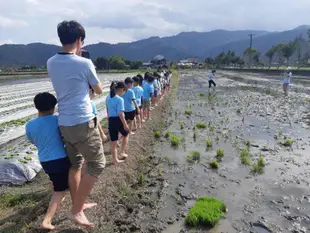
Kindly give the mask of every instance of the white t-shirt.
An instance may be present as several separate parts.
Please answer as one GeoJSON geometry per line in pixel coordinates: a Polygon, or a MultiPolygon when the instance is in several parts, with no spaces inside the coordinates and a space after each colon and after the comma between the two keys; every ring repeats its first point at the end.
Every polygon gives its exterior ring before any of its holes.
{"type": "Polygon", "coordinates": [[[285,84],[290,84],[290,81],[292,76],[292,72],[290,72],[287,74],[286,75],[283,82],[285,84]]]}
{"type": "Polygon", "coordinates": [[[89,85],[95,85],[99,83],[99,79],[97,77],[95,68],[91,60],[72,54],[64,54],[56,54],[47,61],[47,66],[48,76],[52,83],[57,96],[58,102],[59,119],[58,120],[60,126],[73,126],[85,123],[91,120],[95,117],[92,110],[92,106],[89,94],[89,85]]]}

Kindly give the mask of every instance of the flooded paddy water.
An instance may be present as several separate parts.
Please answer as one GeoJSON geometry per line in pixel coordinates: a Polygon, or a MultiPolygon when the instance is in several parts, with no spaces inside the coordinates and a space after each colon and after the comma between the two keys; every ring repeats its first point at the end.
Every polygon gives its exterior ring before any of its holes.
{"type": "Polygon", "coordinates": [[[167,182],[164,189],[165,207],[161,209],[160,216],[165,219],[169,227],[163,233],[190,232],[253,232],[257,233],[274,232],[308,232],[310,228],[310,162],[309,145],[310,141],[309,120],[309,95],[310,81],[304,77],[296,77],[292,79],[293,84],[288,97],[282,95],[282,78],[256,74],[242,74],[230,72],[218,72],[216,82],[218,86],[215,90],[208,90],[207,73],[202,71],[181,72],[176,99],[172,106],[172,114],[168,120],[170,124],[168,130],[181,139],[178,148],[171,147],[170,141],[164,138],[161,139],[156,153],[167,161],[162,170],[167,182]],[[189,231],[184,224],[184,217],[190,207],[194,204],[197,196],[213,196],[225,202],[228,212],[214,229],[198,229],[189,231]],[[216,152],[218,148],[224,150],[224,156],[217,169],[211,169],[208,163],[216,159],[216,152]],[[241,149],[248,145],[250,165],[242,165],[240,157],[241,149]],[[262,173],[253,172],[253,165],[260,157],[264,157],[265,165],[262,173]],[[190,151],[200,151],[200,161],[193,164],[189,163],[187,158],[190,151]],[[207,127],[203,130],[196,127],[197,123],[206,123],[207,127]],[[212,141],[212,147],[207,147],[206,140],[212,141]],[[185,114],[185,110],[191,110],[191,114],[185,114]]]}

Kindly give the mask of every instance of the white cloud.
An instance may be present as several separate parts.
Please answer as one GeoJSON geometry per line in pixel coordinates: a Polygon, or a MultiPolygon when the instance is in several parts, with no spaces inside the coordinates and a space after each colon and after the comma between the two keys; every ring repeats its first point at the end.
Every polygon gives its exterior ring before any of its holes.
{"type": "Polygon", "coordinates": [[[9,39],[5,40],[0,40],[0,45],[5,44],[14,44],[13,40],[9,39]]]}
{"type": "Polygon", "coordinates": [[[0,16],[0,28],[18,28],[28,26],[28,23],[26,21],[22,20],[8,18],[0,16]]]}
{"type": "Polygon", "coordinates": [[[199,0],[190,1],[184,0],[125,0],[121,1],[111,0],[93,0],[89,1],[81,0],[18,0],[10,1],[0,0],[1,4],[0,13],[0,41],[11,39],[17,43],[46,42],[59,44],[55,28],[60,21],[74,19],[79,21],[85,26],[87,33],[86,43],[108,42],[115,43],[132,41],[153,36],[168,36],[184,31],[207,31],[215,29],[226,29],[230,30],[245,29],[287,30],[310,22],[308,10],[310,6],[310,0],[300,0],[296,1],[288,0],[234,0],[219,0],[215,1],[199,0]]]}

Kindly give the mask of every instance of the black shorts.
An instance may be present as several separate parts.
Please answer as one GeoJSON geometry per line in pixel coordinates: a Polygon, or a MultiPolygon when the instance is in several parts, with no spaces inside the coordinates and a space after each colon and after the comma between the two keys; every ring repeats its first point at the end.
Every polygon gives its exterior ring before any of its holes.
{"type": "Polygon", "coordinates": [[[134,119],[136,115],[136,110],[129,112],[124,112],[126,121],[130,120],[130,121],[134,120],[134,119]]]}
{"type": "Polygon", "coordinates": [[[53,188],[55,192],[61,192],[65,191],[69,189],[68,180],[69,174],[69,170],[71,166],[71,165],[69,160],[68,157],[64,158],[45,162],[41,162],[42,167],[45,172],[46,172],[53,184],[53,188]]]}
{"type": "Polygon", "coordinates": [[[125,138],[129,133],[129,132],[125,130],[123,124],[120,119],[119,117],[109,117],[108,123],[110,139],[113,142],[118,140],[118,134],[121,133],[125,138]]]}
{"type": "Polygon", "coordinates": [[[216,84],[213,80],[209,80],[209,88],[211,88],[212,84],[215,88],[216,84]]]}

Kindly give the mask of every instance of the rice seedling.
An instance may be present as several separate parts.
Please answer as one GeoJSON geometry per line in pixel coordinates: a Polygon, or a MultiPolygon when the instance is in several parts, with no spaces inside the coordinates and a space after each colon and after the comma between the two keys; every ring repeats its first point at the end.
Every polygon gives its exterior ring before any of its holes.
{"type": "Polygon", "coordinates": [[[218,161],[214,160],[214,161],[209,162],[209,166],[213,169],[218,169],[219,165],[218,161]]]}
{"type": "Polygon", "coordinates": [[[224,156],[224,150],[222,149],[218,149],[216,153],[216,157],[218,161],[221,161],[224,156]]]}
{"type": "Polygon", "coordinates": [[[212,140],[206,140],[206,144],[207,148],[212,148],[213,144],[212,140]]]}
{"type": "Polygon", "coordinates": [[[198,198],[195,204],[190,210],[185,219],[186,226],[187,225],[192,227],[205,226],[215,226],[219,221],[226,211],[226,205],[221,201],[215,198],[206,196],[198,198]]]}
{"type": "Polygon", "coordinates": [[[188,116],[192,115],[192,110],[185,110],[185,115],[190,115],[188,116]]]}
{"type": "Polygon", "coordinates": [[[200,152],[198,151],[192,151],[188,153],[187,156],[187,161],[190,163],[198,163],[200,160],[200,152]]]}
{"type": "Polygon", "coordinates": [[[175,136],[177,135],[172,135],[170,142],[171,142],[171,146],[177,147],[178,146],[179,146],[180,141],[179,137],[175,136]]]}
{"type": "Polygon", "coordinates": [[[252,171],[254,173],[262,173],[264,170],[265,164],[264,159],[265,158],[261,157],[253,164],[252,171]]]}
{"type": "Polygon", "coordinates": [[[207,124],[203,122],[199,122],[201,123],[197,123],[196,126],[198,129],[205,129],[207,126],[207,124]]]}
{"type": "Polygon", "coordinates": [[[160,131],[156,131],[155,133],[154,131],[154,136],[157,140],[158,139],[161,137],[161,132],[160,131]]]}

